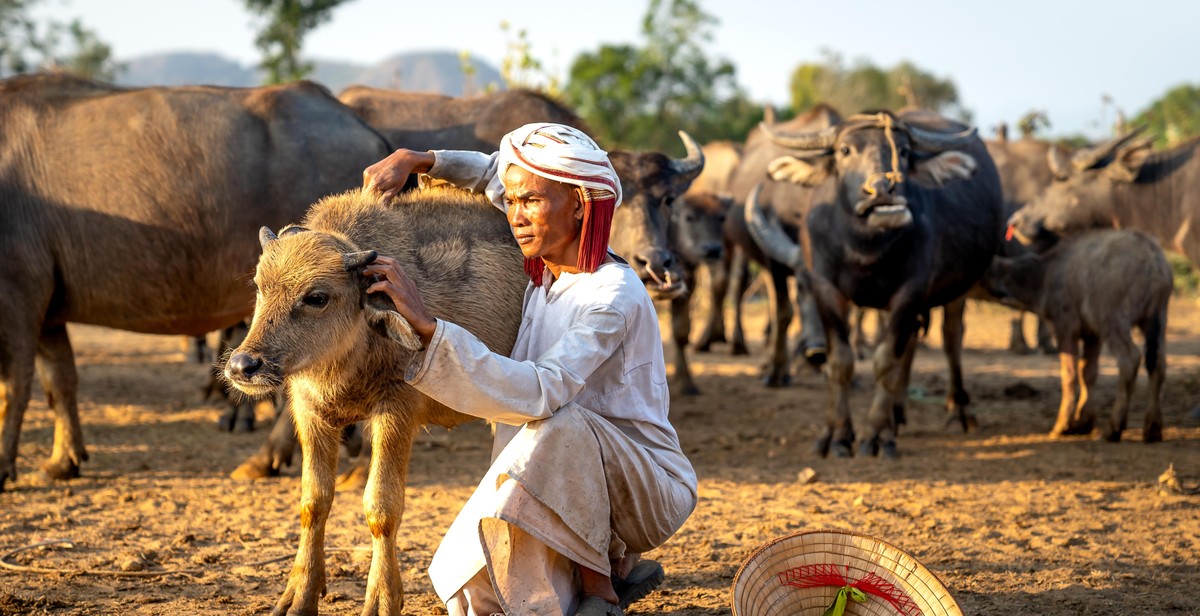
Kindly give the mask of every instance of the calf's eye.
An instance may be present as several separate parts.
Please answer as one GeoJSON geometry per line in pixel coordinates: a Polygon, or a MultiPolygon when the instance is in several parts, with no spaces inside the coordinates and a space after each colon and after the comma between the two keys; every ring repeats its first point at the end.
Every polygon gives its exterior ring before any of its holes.
{"type": "Polygon", "coordinates": [[[306,294],[302,300],[305,305],[316,308],[324,307],[328,301],[328,295],[322,292],[311,292],[306,294]]]}

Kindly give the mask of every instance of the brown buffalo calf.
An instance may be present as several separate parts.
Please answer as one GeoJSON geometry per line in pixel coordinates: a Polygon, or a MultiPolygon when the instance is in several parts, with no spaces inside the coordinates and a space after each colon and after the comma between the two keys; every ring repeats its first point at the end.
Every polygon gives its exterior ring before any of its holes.
{"type": "Polygon", "coordinates": [[[1124,429],[1141,355],[1130,337],[1131,328],[1138,327],[1145,339],[1145,359],[1151,388],[1144,423],[1144,442],[1162,441],[1161,393],[1166,371],[1165,348],[1168,303],[1172,289],[1172,272],[1157,242],[1141,232],[1126,230],[1098,230],[1063,240],[1042,255],[1030,254],[1012,258],[996,258],[985,279],[992,292],[1048,319],[1054,326],[1061,362],[1062,396],[1058,418],[1050,436],[1090,433],[1095,422],[1094,393],[1102,344],[1108,343],[1119,364],[1119,387],[1110,422],[1102,427],[1105,439],[1118,442],[1124,429]]]}
{"type": "Polygon", "coordinates": [[[227,362],[224,375],[243,393],[261,397],[285,386],[303,453],[300,545],[286,589],[273,613],[315,613],[325,585],[323,541],[325,524],[332,504],[339,442],[343,426],[364,420],[369,428],[370,470],[364,496],[365,517],[373,538],[373,554],[363,614],[399,614],[403,603],[401,575],[395,553],[411,444],[421,425],[454,426],[470,419],[422,395],[403,381],[404,369],[421,343],[385,296],[365,293],[368,282],[360,272],[379,253],[398,258],[434,315],[466,327],[496,352],[508,353],[515,341],[527,279],[521,254],[503,214],[481,197],[448,188],[406,193],[389,207],[378,203],[379,198],[355,191],[323,199],[311,208],[302,226],[285,228],[278,237],[264,227],[259,236],[263,249],[255,276],[258,293],[251,330],[227,362]]]}

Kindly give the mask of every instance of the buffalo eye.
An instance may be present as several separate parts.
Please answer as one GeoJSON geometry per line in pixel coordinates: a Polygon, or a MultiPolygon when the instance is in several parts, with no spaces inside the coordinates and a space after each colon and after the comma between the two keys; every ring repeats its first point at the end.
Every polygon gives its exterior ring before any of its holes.
{"type": "Polygon", "coordinates": [[[328,296],[325,292],[314,291],[307,294],[302,298],[302,302],[307,306],[315,308],[322,308],[328,304],[328,296]]]}
{"type": "Polygon", "coordinates": [[[843,156],[847,156],[850,154],[850,150],[849,146],[845,145],[842,145],[839,149],[839,154],[843,156]]]}
{"type": "Polygon", "coordinates": [[[898,148],[899,152],[898,153],[900,158],[907,158],[911,152],[907,146],[901,146],[898,148]]]}

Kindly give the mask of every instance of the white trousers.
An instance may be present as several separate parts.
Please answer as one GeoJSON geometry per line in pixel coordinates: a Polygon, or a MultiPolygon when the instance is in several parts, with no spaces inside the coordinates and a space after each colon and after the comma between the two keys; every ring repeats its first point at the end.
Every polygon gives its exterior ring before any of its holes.
{"type": "Polygon", "coordinates": [[[695,507],[697,497],[686,485],[667,474],[641,446],[602,417],[573,403],[556,412],[552,417],[524,425],[499,452],[490,469],[452,525],[434,557],[429,573],[435,588],[451,616],[487,616],[491,614],[553,616],[574,614],[579,595],[578,564],[608,575],[611,560],[621,558],[628,551],[640,554],[659,546],[679,529],[695,507]]]}

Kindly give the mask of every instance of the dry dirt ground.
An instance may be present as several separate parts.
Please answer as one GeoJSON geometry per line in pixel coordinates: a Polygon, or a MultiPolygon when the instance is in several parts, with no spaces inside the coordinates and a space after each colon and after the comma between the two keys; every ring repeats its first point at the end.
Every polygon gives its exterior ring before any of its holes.
{"type": "MultiPolygon", "coordinates": [[[[909,425],[900,436],[901,459],[816,459],[807,451],[824,413],[825,392],[820,375],[801,373],[789,388],[768,390],[758,381],[760,358],[730,358],[723,347],[694,359],[702,396],[673,400],[672,418],[701,479],[699,508],[677,536],[653,554],[669,571],[663,588],[629,610],[633,614],[730,614],[730,584],[740,564],[760,543],[801,529],[835,527],[875,534],[912,553],[945,582],[968,614],[1200,614],[1200,495],[1160,495],[1156,479],[1172,462],[1188,488],[1200,480],[1200,422],[1187,416],[1200,400],[1200,302],[1180,299],[1173,304],[1169,334],[1170,369],[1165,398],[1166,443],[1141,444],[1142,400],[1136,401],[1126,441],[1116,445],[1082,437],[1053,441],[1046,437],[1057,405],[1056,358],[1005,352],[1007,311],[973,304],[968,312],[966,367],[980,430],[968,435],[942,429],[941,397],[946,381],[936,333],[919,354],[912,381],[909,425]],[[801,484],[796,475],[807,466],[817,471],[817,482],[801,484]]],[[[178,338],[143,336],[89,327],[72,328],[80,370],[80,407],[91,458],[75,482],[46,484],[35,469],[50,451],[52,418],[39,392],[25,420],[18,481],[0,496],[0,552],[47,540],[71,540],[75,548],[45,547],[13,555],[11,562],[63,570],[49,575],[0,571],[0,613],[137,614],[264,613],[283,589],[289,563],[245,564],[292,554],[297,540],[299,477],[295,466],[278,479],[238,484],[227,474],[257,448],[265,433],[225,435],[213,427],[221,408],[198,400],[207,369],[184,361],[178,338]],[[122,569],[196,571],[139,578],[88,575],[122,569]]],[[[412,460],[400,556],[406,576],[406,614],[443,614],[424,572],[438,540],[486,466],[490,444],[485,425],[423,435],[412,460]]],[[[325,613],[358,614],[366,582],[369,554],[352,548],[370,545],[358,493],[338,493],[329,527],[328,578],[325,613]]],[[[859,361],[855,411],[860,418],[869,400],[870,364],[859,361]]],[[[1107,402],[1115,389],[1115,365],[1106,356],[1098,395],[1107,402]]],[[[747,332],[762,332],[763,309],[752,305],[747,332]]],[[[754,352],[761,352],[762,338],[751,336],[754,352]]]]}

